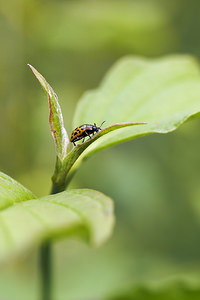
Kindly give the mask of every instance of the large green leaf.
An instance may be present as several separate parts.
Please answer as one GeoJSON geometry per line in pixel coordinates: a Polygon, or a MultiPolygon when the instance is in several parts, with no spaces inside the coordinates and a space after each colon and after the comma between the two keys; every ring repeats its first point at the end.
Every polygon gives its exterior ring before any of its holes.
{"type": "Polygon", "coordinates": [[[86,189],[81,190],[72,190],[53,195],[43,197],[39,199],[34,199],[20,202],[4,208],[0,211],[0,262],[9,257],[13,257],[31,247],[39,245],[42,242],[57,237],[61,235],[66,236],[73,233],[74,236],[82,236],[95,246],[97,246],[107,239],[111,233],[114,221],[113,212],[113,205],[111,199],[99,192],[86,189]]]}
{"type": "Polygon", "coordinates": [[[176,55],[157,59],[147,59],[135,57],[127,57],[120,60],[108,73],[98,89],[85,93],[78,104],[75,115],[73,128],[83,123],[95,123],[99,124],[105,119],[107,126],[117,123],[126,122],[147,122],[148,124],[144,126],[136,126],[128,127],[116,130],[105,135],[88,147],[83,156],[87,156],[92,153],[101,149],[123,141],[129,140],[139,136],[155,132],[160,133],[166,133],[176,129],[181,124],[191,116],[197,114],[200,110],[200,78],[199,65],[193,57],[182,55],[176,55]]]}

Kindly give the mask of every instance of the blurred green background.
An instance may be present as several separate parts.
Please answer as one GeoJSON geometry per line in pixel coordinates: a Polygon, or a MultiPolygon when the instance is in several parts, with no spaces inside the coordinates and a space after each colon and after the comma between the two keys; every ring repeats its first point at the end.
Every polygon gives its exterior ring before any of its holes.
{"type": "MultiPolygon", "coordinates": [[[[55,161],[55,146],[49,129],[47,97],[26,64],[31,64],[43,74],[58,95],[63,112],[66,130],[70,133],[72,129],[71,125],[77,101],[85,90],[96,88],[105,73],[116,60],[125,55],[141,55],[151,58],[176,52],[193,54],[199,58],[200,52],[199,30],[200,26],[200,2],[196,0],[132,0],[76,0],[72,1],[60,0],[0,0],[0,110],[1,114],[0,123],[0,169],[26,186],[39,196],[49,194],[55,161]]],[[[200,161],[199,157],[200,149],[199,134],[200,120],[196,119],[187,123],[175,132],[167,135],[151,135],[107,149],[97,154],[84,164],[74,178],[71,184],[73,188],[85,187],[100,190],[114,199],[116,215],[116,225],[112,238],[100,249],[91,249],[80,241],[56,241],[53,248],[54,254],[54,300],[88,300],[103,299],[133,285],[137,286],[152,282],[160,282],[189,281],[194,288],[200,287],[200,201],[200,161]]],[[[0,268],[0,300],[38,300],[40,288],[37,265],[37,250],[17,261],[6,264],[0,268]]]]}

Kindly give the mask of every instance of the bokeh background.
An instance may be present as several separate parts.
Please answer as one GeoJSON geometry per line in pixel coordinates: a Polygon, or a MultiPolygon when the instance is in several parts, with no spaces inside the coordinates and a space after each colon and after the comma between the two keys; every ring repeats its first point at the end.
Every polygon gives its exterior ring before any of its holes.
{"type": "MultiPolygon", "coordinates": [[[[200,26],[200,2],[196,0],[76,0],[0,0],[0,169],[26,186],[39,196],[49,194],[55,162],[55,146],[49,130],[47,97],[27,65],[31,64],[43,74],[58,95],[68,133],[73,129],[71,124],[77,101],[85,90],[96,88],[106,72],[117,59],[125,55],[138,55],[152,58],[173,53],[189,53],[199,58],[200,52],[199,30],[200,26]]],[[[100,249],[91,249],[80,241],[75,240],[55,242],[53,247],[54,257],[54,300],[88,300],[103,299],[133,285],[137,286],[152,282],[188,281],[199,286],[200,248],[200,184],[200,148],[199,135],[200,121],[196,119],[185,124],[176,131],[166,135],[151,135],[107,149],[95,155],[83,165],[72,181],[71,186],[97,189],[112,197],[115,203],[116,225],[112,238],[100,249]]],[[[37,264],[37,250],[15,262],[9,263],[0,268],[0,300],[39,300],[40,285],[37,264]]]]}

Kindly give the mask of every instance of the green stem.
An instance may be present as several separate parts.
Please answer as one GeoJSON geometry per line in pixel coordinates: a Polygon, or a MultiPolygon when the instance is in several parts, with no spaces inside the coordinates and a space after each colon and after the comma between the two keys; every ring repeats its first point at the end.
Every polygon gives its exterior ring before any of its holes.
{"type": "Polygon", "coordinates": [[[41,278],[41,299],[44,300],[51,300],[52,296],[51,289],[52,278],[51,277],[51,266],[52,261],[51,258],[51,247],[50,243],[45,243],[47,244],[42,244],[42,245],[39,250],[40,259],[39,264],[40,264],[41,278]]]}
{"type": "MultiPolygon", "coordinates": [[[[50,242],[47,242],[42,244],[39,250],[39,265],[41,276],[41,300],[52,300],[52,257],[51,253],[52,251],[50,242]]],[[[54,184],[53,183],[51,191],[51,194],[55,194],[61,192],[65,190],[65,186],[58,186],[54,184]]]]}
{"type": "Polygon", "coordinates": [[[52,184],[51,194],[55,194],[61,192],[65,190],[65,186],[61,186],[63,185],[59,186],[55,184],[52,184]]]}

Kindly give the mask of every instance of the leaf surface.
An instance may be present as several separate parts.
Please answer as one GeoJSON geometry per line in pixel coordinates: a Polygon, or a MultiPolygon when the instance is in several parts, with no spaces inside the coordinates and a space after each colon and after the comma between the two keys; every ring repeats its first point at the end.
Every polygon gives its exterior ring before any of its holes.
{"type": "Polygon", "coordinates": [[[15,203],[36,198],[34,194],[19,183],[7,175],[1,172],[0,173],[0,211],[8,206],[12,205],[15,203]]]}
{"type": "Polygon", "coordinates": [[[104,242],[108,238],[112,231],[114,221],[113,212],[113,205],[111,199],[99,192],[92,190],[85,189],[81,190],[72,190],[53,195],[47,196],[37,199],[23,201],[5,208],[0,211],[0,262],[7,258],[15,256],[23,252],[31,247],[39,245],[41,242],[61,236],[67,236],[71,234],[74,236],[82,236],[88,240],[92,245],[97,246],[104,242]]]}
{"type": "Polygon", "coordinates": [[[95,123],[100,124],[105,119],[107,126],[118,123],[129,122],[147,122],[146,126],[133,126],[116,130],[105,135],[89,147],[85,153],[86,157],[92,153],[106,147],[140,136],[152,133],[166,133],[174,130],[186,120],[200,111],[200,77],[199,66],[197,62],[193,57],[184,55],[175,55],[157,59],[147,59],[135,57],[127,57],[122,59],[114,65],[105,77],[99,88],[85,93],[78,104],[75,115],[73,126],[74,128],[83,123],[95,123]]]}

